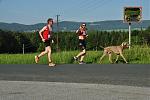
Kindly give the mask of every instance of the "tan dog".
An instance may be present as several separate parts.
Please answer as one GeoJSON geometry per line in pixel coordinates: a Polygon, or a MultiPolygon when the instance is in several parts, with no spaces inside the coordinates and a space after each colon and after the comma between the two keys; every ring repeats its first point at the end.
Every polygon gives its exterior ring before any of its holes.
{"type": "Polygon", "coordinates": [[[130,47],[128,46],[130,45],[126,42],[124,42],[119,46],[113,46],[105,47],[104,50],[102,57],[100,59],[100,64],[102,60],[108,53],[109,57],[109,61],[112,63],[113,63],[111,58],[112,54],[113,53],[117,54],[117,59],[116,57],[115,64],[118,60],[119,56],[120,55],[126,63],[128,63],[124,56],[123,55],[123,49],[130,47]]]}

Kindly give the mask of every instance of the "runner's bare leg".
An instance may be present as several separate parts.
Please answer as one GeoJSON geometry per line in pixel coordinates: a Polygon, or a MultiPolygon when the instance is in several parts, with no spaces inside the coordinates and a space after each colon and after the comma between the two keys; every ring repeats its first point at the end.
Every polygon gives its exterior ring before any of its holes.
{"type": "Polygon", "coordinates": [[[82,56],[83,54],[84,56],[86,52],[85,48],[83,51],[79,53],[76,57],[78,58],[82,56]]]}
{"type": "Polygon", "coordinates": [[[85,56],[86,55],[82,55],[80,58],[80,61],[84,61],[83,60],[85,56]]]}
{"type": "Polygon", "coordinates": [[[47,47],[45,47],[45,51],[41,52],[38,56],[39,58],[43,56],[48,53],[47,47]]]}
{"type": "Polygon", "coordinates": [[[50,64],[52,62],[51,57],[51,47],[49,46],[47,47],[48,53],[48,60],[50,64]]]}

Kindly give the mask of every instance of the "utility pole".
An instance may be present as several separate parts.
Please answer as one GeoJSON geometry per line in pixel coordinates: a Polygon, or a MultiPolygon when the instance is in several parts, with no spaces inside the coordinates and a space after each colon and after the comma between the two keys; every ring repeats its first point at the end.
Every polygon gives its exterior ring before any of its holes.
{"type": "Polygon", "coordinates": [[[57,19],[57,48],[56,46],[57,50],[58,53],[59,50],[59,34],[58,36],[59,32],[59,19],[60,15],[56,15],[57,19]]]}
{"type": "Polygon", "coordinates": [[[23,43],[23,49],[22,47],[23,53],[24,55],[24,48],[25,50],[24,45],[23,43]]]}

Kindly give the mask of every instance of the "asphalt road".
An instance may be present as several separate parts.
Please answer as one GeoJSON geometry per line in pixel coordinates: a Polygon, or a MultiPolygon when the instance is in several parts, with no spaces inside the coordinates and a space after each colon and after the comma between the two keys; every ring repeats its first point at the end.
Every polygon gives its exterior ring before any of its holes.
{"type": "Polygon", "coordinates": [[[56,67],[52,68],[51,68],[46,65],[0,65],[0,80],[13,81],[32,81],[51,82],[56,82],[75,83],[83,83],[102,84],[122,85],[135,86],[146,87],[150,87],[150,65],[141,65],[121,64],[113,64],[107,65],[91,64],[79,65],[66,64],[62,65],[57,65],[56,67]]]}
{"type": "Polygon", "coordinates": [[[24,81],[2,81],[1,79],[0,84],[0,100],[150,100],[150,88],[146,87],[138,87],[130,86],[112,85],[97,84],[79,83],[71,83],[53,82],[42,82],[24,81]]]}

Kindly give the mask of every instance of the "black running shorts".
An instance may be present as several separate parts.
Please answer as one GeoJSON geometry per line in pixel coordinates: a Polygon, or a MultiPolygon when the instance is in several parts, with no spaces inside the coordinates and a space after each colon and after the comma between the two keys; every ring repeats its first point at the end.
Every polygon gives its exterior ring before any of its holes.
{"type": "Polygon", "coordinates": [[[50,38],[48,41],[47,39],[44,43],[45,47],[51,46],[51,42],[52,40],[50,38]]]}
{"type": "Polygon", "coordinates": [[[82,50],[86,49],[86,41],[84,40],[80,40],[79,38],[79,46],[82,50]]]}

